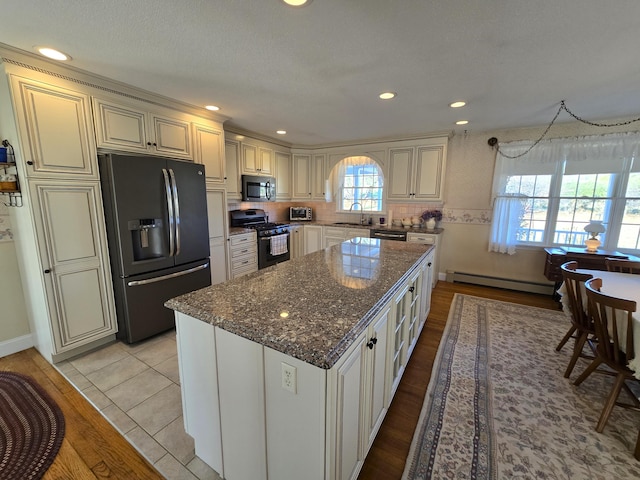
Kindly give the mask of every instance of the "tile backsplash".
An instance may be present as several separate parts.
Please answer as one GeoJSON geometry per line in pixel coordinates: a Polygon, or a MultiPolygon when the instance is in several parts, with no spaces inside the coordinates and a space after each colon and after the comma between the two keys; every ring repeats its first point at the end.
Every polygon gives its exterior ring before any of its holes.
{"type": "MultiPolygon", "coordinates": [[[[239,209],[249,209],[253,208],[265,210],[269,217],[269,221],[280,222],[285,222],[289,221],[289,206],[304,206],[313,208],[313,220],[324,222],[351,221],[357,222],[360,218],[360,212],[346,213],[342,213],[336,212],[336,202],[311,202],[232,202],[228,204],[228,211],[239,209]]],[[[428,209],[442,209],[442,203],[427,203],[413,204],[395,203],[393,204],[388,204],[386,211],[382,214],[373,214],[373,223],[378,223],[379,217],[384,217],[388,220],[419,215],[424,211],[428,209]]],[[[368,213],[364,217],[369,218],[368,213]]]]}

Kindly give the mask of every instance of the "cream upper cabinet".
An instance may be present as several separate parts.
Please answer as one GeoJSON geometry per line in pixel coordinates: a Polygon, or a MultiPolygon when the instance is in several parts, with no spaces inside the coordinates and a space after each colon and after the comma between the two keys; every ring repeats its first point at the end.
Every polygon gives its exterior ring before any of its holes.
{"type": "Polygon", "coordinates": [[[387,199],[391,201],[395,200],[402,201],[443,201],[444,174],[446,165],[446,144],[435,145],[415,146],[393,148],[389,149],[389,185],[387,191],[387,199]]]}
{"type": "Polygon", "coordinates": [[[99,148],[115,149],[125,151],[156,154],[176,158],[193,160],[191,124],[186,115],[182,115],[177,111],[174,116],[168,114],[148,111],[146,104],[139,102],[129,105],[119,104],[112,101],[94,97],[93,102],[97,144],[99,148]]]}
{"type": "Polygon", "coordinates": [[[49,324],[53,337],[52,357],[114,334],[117,329],[106,239],[103,233],[102,222],[103,210],[101,200],[100,186],[98,182],[85,183],[68,181],[35,180],[29,183],[31,195],[48,307],[48,319],[42,319],[42,324],[49,324]]]}
{"type": "Polygon", "coordinates": [[[292,163],[293,192],[292,199],[297,200],[314,200],[323,201],[325,198],[325,178],[326,154],[294,154],[292,163]]]}
{"type": "Polygon", "coordinates": [[[276,189],[276,200],[290,200],[292,197],[291,164],[291,154],[286,152],[276,151],[275,154],[275,167],[276,189]]]}
{"type": "Polygon", "coordinates": [[[292,161],[292,182],[293,180],[292,197],[293,200],[311,200],[311,155],[305,154],[293,154],[292,161]]]}
{"type": "Polygon", "coordinates": [[[273,175],[273,150],[265,147],[243,141],[241,145],[242,157],[242,173],[246,174],[269,175],[273,175]]]}
{"type": "Polygon", "coordinates": [[[236,141],[225,139],[225,153],[226,175],[226,191],[228,199],[239,200],[241,199],[240,168],[240,144],[236,141]]]}
{"type": "Polygon", "coordinates": [[[224,143],[224,136],[222,130],[204,124],[194,123],[194,144],[195,162],[205,165],[205,171],[207,182],[224,183],[226,179],[225,170],[224,143]]]}
{"type": "Polygon", "coordinates": [[[310,172],[311,198],[314,200],[318,200],[323,201],[325,198],[325,176],[326,156],[323,154],[314,154],[313,157],[310,172]]]}
{"type": "Polygon", "coordinates": [[[12,75],[11,81],[17,119],[22,141],[24,160],[27,164],[25,169],[28,176],[39,177],[73,176],[77,178],[98,179],[97,164],[97,157],[91,118],[91,109],[89,96],[77,92],[12,75]]]}

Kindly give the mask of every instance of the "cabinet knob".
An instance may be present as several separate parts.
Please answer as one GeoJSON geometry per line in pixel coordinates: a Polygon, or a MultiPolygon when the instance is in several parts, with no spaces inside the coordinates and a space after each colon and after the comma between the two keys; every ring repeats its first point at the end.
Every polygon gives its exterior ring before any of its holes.
{"type": "Polygon", "coordinates": [[[428,262],[428,266],[431,267],[432,266],[432,262],[428,262]]]}
{"type": "Polygon", "coordinates": [[[51,269],[46,269],[45,268],[44,273],[47,274],[51,273],[51,269]]]}
{"type": "Polygon", "coordinates": [[[376,337],[372,337],[367,344],[367,346],[369,349],[373,349],[375,344],[377,344],[377,339],[376,337]]]}
{"type": "Polygon", "coordinates": [[[26,163],[29,165],[33,165],[35,163],[32,161],[27,161],[26,163]]]}
{"type": "Polygon", "coordinates": [[[151,146],[152,144],[149,140],[147,143],[148,146],[151,146]]]}
{"type": "Polygon", "coordinates": [[[409,287],[408,291],[410,292],[414,292],[415,288],[416,287],[412,286],[410,287],[409,287]]]}
{"type": "Polygon", "coordinates": [[[158,145],[154,142],[153,145],[155,147],[158,145]]]}

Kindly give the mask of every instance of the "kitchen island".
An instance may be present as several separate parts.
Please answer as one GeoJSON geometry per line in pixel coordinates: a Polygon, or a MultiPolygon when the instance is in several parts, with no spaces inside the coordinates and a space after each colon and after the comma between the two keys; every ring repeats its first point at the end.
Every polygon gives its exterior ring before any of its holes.
{"type": "Polygon", "coordinates": [[[432,246],[364,238],[358,238],[257,272],[172,299],[165,304],[176,311],[177,337],[185,429],[195,440],[196,454],[227,479],[340,479],[355,478],[382,421],[428,313],[430,303],[432,246]]]}

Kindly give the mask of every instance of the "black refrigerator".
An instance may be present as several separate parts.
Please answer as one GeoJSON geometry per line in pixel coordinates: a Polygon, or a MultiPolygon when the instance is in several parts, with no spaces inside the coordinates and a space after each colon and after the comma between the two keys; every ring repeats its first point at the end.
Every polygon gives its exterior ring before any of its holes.
{"type": "Polygon", "coordinates": [[[118,323],[118,338],[128,343],[133,343],[175,327],[174,312],[163,305],[167,299],[211,285],[205,177],[204,166],[190,162],[157,157],[120,154],[100,154],[98,156],[118,323]]]}

